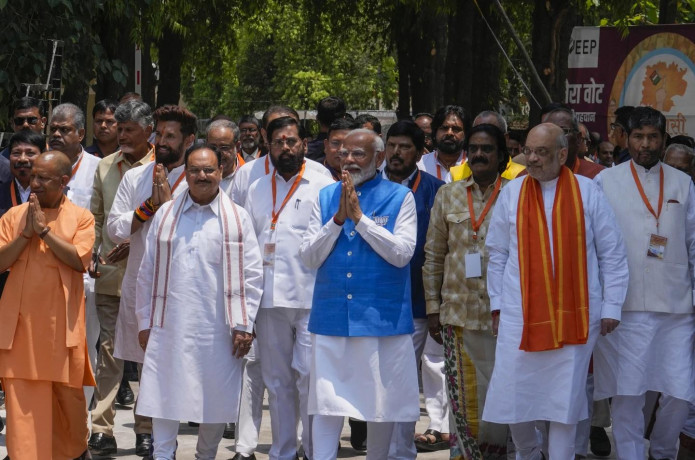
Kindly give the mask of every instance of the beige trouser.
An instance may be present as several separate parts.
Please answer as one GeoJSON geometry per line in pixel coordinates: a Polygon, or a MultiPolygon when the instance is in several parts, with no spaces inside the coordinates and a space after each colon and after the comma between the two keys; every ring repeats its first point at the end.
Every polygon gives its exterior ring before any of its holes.
{"type": "MultiPolygon", "coordinates": [[[[96,406],[92,411],[92,433],[103,433],[109,436],[113,436],[113,430],[115,414],[115,399],[123,374],[123,361],[113,356],[115,330],[120,301],[120,297],[116,296],[100,294],[96,293],[96,308],[100,323],[100,346],[96,371],[96,387],[94,395],[96,406]]],[[[134,414],[134,430],[136,434],[146,433],[150,435],[152,431],[151,418],[134,414]]],[[[142,366],[138,366],[139,372],[142,366]]]]}

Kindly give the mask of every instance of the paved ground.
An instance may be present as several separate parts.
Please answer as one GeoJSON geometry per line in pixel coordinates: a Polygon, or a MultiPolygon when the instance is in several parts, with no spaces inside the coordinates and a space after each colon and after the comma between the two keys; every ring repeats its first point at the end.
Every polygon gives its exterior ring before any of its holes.
{"type": "MultiPolygon", "coordinates": [[[[116,428],[115,433],[119,447],[117,455],[111,458],[134,460],[141,459],[134,454],[135,446],[135,436],[133,432],[132,408],[120,406],[116,418],[116,428]]],[[[195,446],[197,438],[197,429],[189,427],[186,423],[181,423],[178,439],[179,445],[176,457],[180,460],[189,460],[194,458],[195,446]]],[[[269,417],[266,398],[259,444],[256,455],[259,460],[267,460],[271,439],[269,417]]],[[[366,456],[351,448],[349,441],[349,428],[346,421],[341,439],[341,449],[338,453],[338,458],[358,458],[366,456]]],[[[223,439],[218,450],[217,460],[224,460],[231,459],[234,455],[234,440],[223,439]]],[[[418,458],[428,460],[443,460],[449,458],[448,451],[438,451],[440,452],[418,454],[418,458]]],[[[421,406],[423,415],[416,428],[419,433],[427,429],[427,419],[424,413],[424,405],[421,400],[421,406]]],[[[0,459],[4,458],[6,454],[4,430],[0,435],[0,459]]],[[[133,390],[137,392],[137,383],[133,382],[133,390]]],[[[5,414],[4,408],[0,413],[4,420],[5,414]]],[[[614,455],[603,458],[614,459],[614,455]]],[[[104,457],[95,457],[95,459],[104,459],[104,457]]],[[[590,459],[598,458],[589,455],[590,459]]]]}

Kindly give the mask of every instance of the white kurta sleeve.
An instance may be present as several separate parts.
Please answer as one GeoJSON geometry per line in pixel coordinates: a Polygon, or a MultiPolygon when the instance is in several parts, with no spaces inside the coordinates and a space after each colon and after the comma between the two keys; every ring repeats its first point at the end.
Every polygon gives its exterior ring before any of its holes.
{"type": "Polygon", "coordinates": [[[500,310],[503,303],[502,299],[503,293],[503,281],[506,264],[509,257],[510,247],[510,238],[511,224],[508,218],[508,210],[510,197],[509,192],[510,189],[505,187],[502,190],[493,209],[487,233],[486,247],[488,251],[489,257],[487,272],[487,287],[490,300],[491,311],[500,310]]]}
{"type": "MultiPolygon", "coordinates": [[[[157,228],[159,227],[163,213],[158,213],[153,217],[153,221],[146,236],[144,254],[138,272],[135,297],[135,310],[139,331],[150,329],[151,310],[152,302],[152,290],[154,274],[154,255],[157,242],[156,237],[157,228]]],[[[170,206],[172,202],[165,204],[170,206]]]]}
{"type": "Polygon", "coordinates": [[[355,227],[365,241],[387,262],[399,268],[406,266],[410,261],[413,255],[416,243],[417,231],[417,217],[415,201],[412,193],[407,193],[403,202],[394,226],[393,233],[378,225],[364,214],[355,227]]]}
{"type": "Polygon", "coordinates": [[[322,214],[320,202],[320,198],[318,196],[314,204],[310,218],[309,225],[299,249],[299,255],[306,266],[313,269],[321,266],[332,250],[343,228],[338,225],[331,218],[326,224],[322,226],[322,214]]]}
{"type": "Polygon", "coordinates": [[[110,238],[114,243],[119,244],[130,238],[132,222],[134,210],[131,203],[135,192],[136,182],[134,179],[134,169],[126,172],[119,186],[108,216],[107,223],[107,232],[110,238]]]}
{"type": "Polygon", "coordinates": [[[244,289],[246,301],[246,312],[248,320],[248,325],[245,329],[242,325],[234,328],[236,329],[251,333],[253,331],[255,320],[262,296],[263,282],[263,274],[262,257],[251,220],[247,212],[242,208],[237,206],[242,227],[244,248],[244,289]]]}
{"type": "Polygon", "coordinates": [[[590,202],[591,206],[590,214],[596,252],[603,289],[603,300],[601,312],[601,318],[608,318],[620,320],[622,308],[627,292],[629,277],[627,258],[627,250],[614,213],[609,202],[598,185],[601,182],[595,182],[591,188],[590,202]]]}
{"type": "Polygon", "coordinates": [[[693,289],[693,303],[695,307],[695,186],[691,183],[690,183],[688,195],[688,204],[686,218],[686,227],[685,231],[686,245],[688,252],[689,269],[690,271],[693,289]]]}

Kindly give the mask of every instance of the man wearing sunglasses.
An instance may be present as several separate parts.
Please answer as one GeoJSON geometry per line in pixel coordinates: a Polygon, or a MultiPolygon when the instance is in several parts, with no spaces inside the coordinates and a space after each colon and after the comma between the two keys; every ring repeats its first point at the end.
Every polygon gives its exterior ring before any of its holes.
{"type": "MultiPolygon", "coordinates": [[[[14,132],[18,132],[22,130],[30,130],[40,134],[44,134],[44,129],[46,122],[46,118],[43,114],[39,100],[32,97],[23,97],[16,101],[13,108],[13,116],[10,121],[14,132]]],[[[9,148],[4,148],[0,154],[9,160],[9,148]]]]}

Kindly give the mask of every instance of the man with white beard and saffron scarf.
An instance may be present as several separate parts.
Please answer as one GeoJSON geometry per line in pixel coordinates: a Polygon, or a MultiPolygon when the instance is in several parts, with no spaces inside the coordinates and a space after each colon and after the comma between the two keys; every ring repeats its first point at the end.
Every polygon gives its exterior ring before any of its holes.
{"type": "Polygon", "coordinates": [[[322,189],[313,209],[308,228],[299,254],[307,266],[318,268],[309,327],[313,350],[310,386],[309,413],[313,415],[314,460],[335,459],[343,418],[347,416],[368,422],[367,460],[387,458],[392,438],[397,446],[396,455],[401,459],[412,443],[416,421],[419,417],[417,370],[411,334],[413,330],[409,263],[416,245],[417,219],[414,197],[408,188],[385,179],[375,169],[384,159],[384,142],[371,130],[360,129],[349,132],[340,153],[343,179],[322,189]]]}
{"type": "Polygon", "coordinates": [[[222,176],[221,157],[219,152],[203,146],[186,154],[185,168],[188,191],[165,203],[155,217],[148,233],[136,291],[136,312],[139,328],[139,344],[145,351],[137,413],[153,418],[154,459],[169,460],[175,457],[179,420],[200,422],[196,459],[214,460],[226,423],[236,421],[241,388],[242,358],[250,350],[254,322],[261,296],[262,280],[261,255],[250,218],[244,209],[234,204],[219,187],[222,176]]]}

